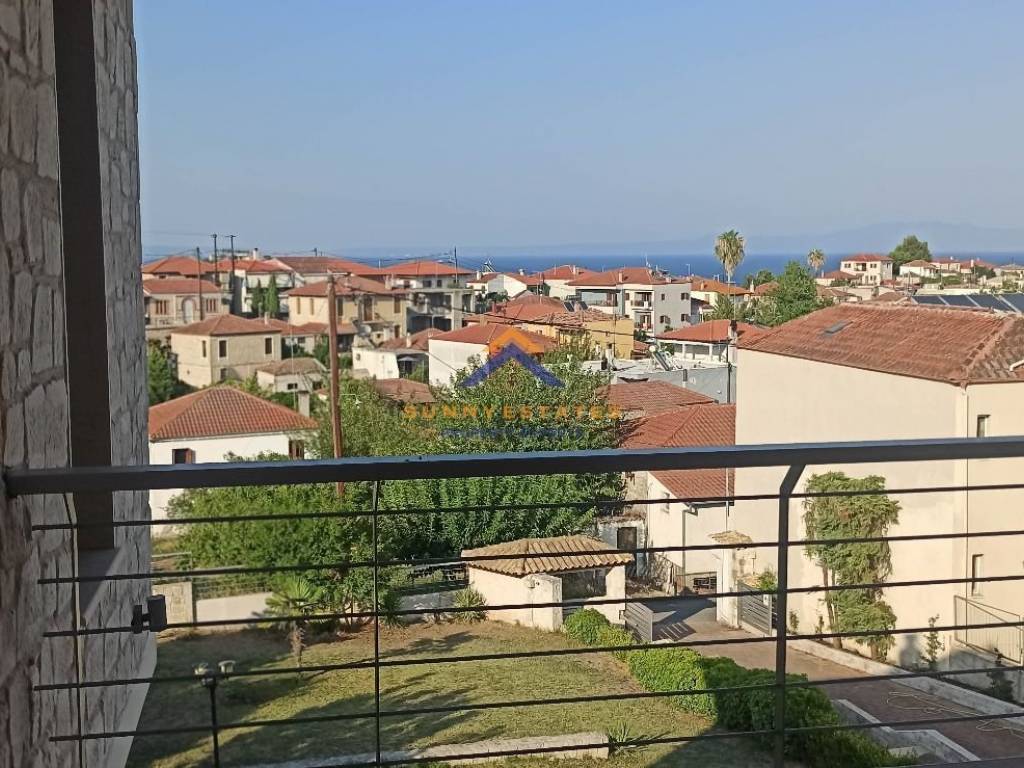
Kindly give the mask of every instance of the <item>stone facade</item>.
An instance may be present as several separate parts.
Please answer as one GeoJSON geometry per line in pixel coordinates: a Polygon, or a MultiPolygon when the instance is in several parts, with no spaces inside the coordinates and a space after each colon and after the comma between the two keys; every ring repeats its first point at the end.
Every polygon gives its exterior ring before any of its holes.
{"type": "MultiPolygon", "coordinates": [[[[65,359],[66,340],[62,242],[59,205],[57,120],[52,0],[0,0],[0,381],[0,443],[5,467],[60,467],[69,464],[69,397],[65,359]]],[[[74,639],[41,637],[46,630],[68,630],[74,627],[76,594],[70,585],[39,586],[38,578],[72,575],[76,559],[74,540],[66,530],[32,534],[31,523],[66,523],[73,511],[60,496],[8,499],[0,492],[0,768],[80,764],[75,742],[52,743],[51,735],[84,731],[132,726],[132,690],[122,687],[41,693],[33,691],[34,684],[74,682],[77,678],[74,639]]],[[[94,0],[103,201],[109,380],[113,464],[132,464],[146,461],[146,374],[141,289],[135,50],[129,0],[94,0]]],[[[145,636],[112,634],[85,637],[78,646],[84,680],[145,673],[144,659],[152,656],[152,642],[145,636]]],[[[81,620],[88,627],[128,624],[132,604],[142,601],[148,583],[107,583],[82,607],[81,620]]],[[[148,561],[148,533],[118,528],[115,551],[107,552],[106,566],[132,572],[148,561]]],[[[118,766],[123,760],[127,740],[84,742],[82,766],[118,766]]],[[[149,515],[145,494],[116,494],[114,514],[119,519],[149,515]]]]}

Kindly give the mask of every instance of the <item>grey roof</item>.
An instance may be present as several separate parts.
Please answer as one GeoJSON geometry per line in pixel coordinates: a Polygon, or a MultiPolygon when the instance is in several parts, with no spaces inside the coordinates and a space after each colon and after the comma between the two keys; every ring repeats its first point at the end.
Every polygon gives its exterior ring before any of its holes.
{"type": "Polygon", "coordinates": [[[298,375],[321,374],[325,373],[326,369],[316,358],[308,357],[294,357],[261,366],[256,370],[260,372],[265,372],[276,376],[281,375],[298,375]]]}

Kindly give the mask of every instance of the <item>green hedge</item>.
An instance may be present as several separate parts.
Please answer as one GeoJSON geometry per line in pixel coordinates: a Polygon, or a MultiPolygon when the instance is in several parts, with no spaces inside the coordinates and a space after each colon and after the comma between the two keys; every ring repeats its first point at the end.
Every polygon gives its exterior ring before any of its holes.
{"type": "MultiPolygon", "coordinates": [[[[597,633],[595,645],[600,646],[625,646],[635,644],[634,634],[624,627],[610,624],[600,628],[597,633]]],[[[626,661],[629,651],[613,651],[612,655],[621,661],[626,661]]]]}
{"type": "Polygon", "coordinates": [[[597,640],[599,631],[611,626],[609,621],[605,616],[595,609],[582,609],[571,614],[563,623],[563,632],[571,638],[585,645],[593,646],[598,644],[597,640]]]}

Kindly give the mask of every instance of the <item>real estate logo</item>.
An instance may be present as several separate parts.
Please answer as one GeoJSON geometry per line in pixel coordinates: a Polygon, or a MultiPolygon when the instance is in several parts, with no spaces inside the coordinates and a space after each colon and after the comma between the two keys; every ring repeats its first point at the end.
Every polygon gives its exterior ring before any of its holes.
{"type": "Polygon", "coordinates": [[[544,352],[542,345],[516,328],[509,328],[488,343],[488,359],[460,384],[464,387],[471,388],[479,385],[495,372],[510,362],[516,362],[546,386],[560,388],[564,386],[563,382],[546,369],[534,356],[544,352]]]}

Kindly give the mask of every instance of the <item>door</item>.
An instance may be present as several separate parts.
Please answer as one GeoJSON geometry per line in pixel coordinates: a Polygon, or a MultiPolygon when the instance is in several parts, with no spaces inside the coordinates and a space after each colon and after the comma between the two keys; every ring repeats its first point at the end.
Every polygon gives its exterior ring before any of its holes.
{"type": "MultiPolygon", "coordinates": [[[[617,529],[617,537],[616,548],[625,551],[635,551],[638,545],[637,532],[637,528],[632,525],[627,527],[621,527],[617,529]]],[[[626,568],[626,574],[628,578],[634,578],[637,573],[636,555],[634,554],[633,560],[626,568]]]]}
{"type": "Polygon", "coordinates": [[[182,316],[184,324],[192,324],[195,320],[196,302],[190,298],[182,300],[182,316]]]}

